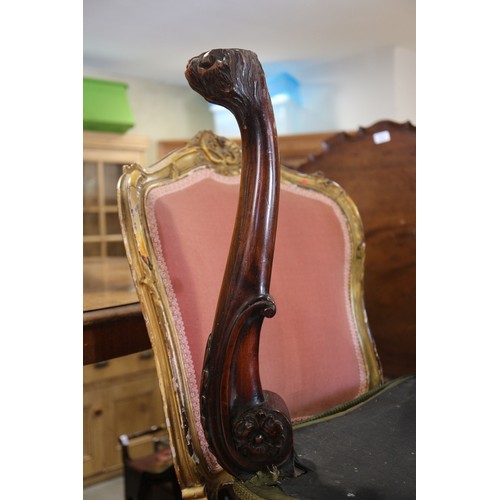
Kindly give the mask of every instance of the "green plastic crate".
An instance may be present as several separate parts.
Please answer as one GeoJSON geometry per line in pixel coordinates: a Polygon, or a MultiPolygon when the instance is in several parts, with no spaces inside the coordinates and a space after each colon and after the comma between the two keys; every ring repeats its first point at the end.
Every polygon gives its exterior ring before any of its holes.
{"type": "Polygon", "coordinates": [[[83,78],[83,129],[86,130],[110,132],[123,133],[134,126],[134,119],[127,95],[127,84],[120,82],[101,80],[89,78],[83,78]]]}

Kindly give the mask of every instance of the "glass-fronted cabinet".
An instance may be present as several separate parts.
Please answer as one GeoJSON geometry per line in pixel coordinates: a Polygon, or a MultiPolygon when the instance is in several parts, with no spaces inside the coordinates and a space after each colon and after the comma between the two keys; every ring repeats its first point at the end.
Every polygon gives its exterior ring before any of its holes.
{"type": "Polygon", "coordinates": [[[135,162],[144,165],[148,142],[146,138],[133,136],[93,132],[84,132],[83,167],[83,257],[125,256],[125,250],[123,245],[119,222],[116,192],[117,183],[122,171],[122,165],[135,162]]]}

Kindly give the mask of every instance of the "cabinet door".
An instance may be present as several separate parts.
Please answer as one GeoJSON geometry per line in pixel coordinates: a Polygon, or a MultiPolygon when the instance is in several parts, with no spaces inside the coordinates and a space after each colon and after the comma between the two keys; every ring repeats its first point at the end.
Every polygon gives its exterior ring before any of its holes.
{"type": "Polygon", "coordinates": [[[137,163],[144,165],[145,154],[149,141],[143,137],[116,134],[93,132],[84,132],[83,137],[83,250],[84,256],[91,257],[102,256],[125,256],[119,222],[116,192],[116,187],[124,164],[137,163]]]}
{"type": "MultiPolygon", "coordinates": [[[[163,425],[165,421],[156,373],[152,372],[134,378],[109,387],[103,393],[106,399],[104,405],[106,416],[106,427],[103,437],[104,459],[104,469],[108,470],[121,467],[122,462],[120,445],[117,438],[122,434],[129,434],[147,429],[153,425],[163,425]]],[[[153,449],[150,435],[140,439],[134,440],[130,447],[130,453],[132,457],[140,457],[151,453],[153,449]]]]}
{"type": "Polygon", "coordinates": [[[124,256],[125,252],[119,223],[116,190],[117,183],[122,171],[122,164],[99,161],[84,161],[83,166],[83,229],[84,233],[83,240],[84,256],[124,256]]]}
{"type": "Polygon", "coordinates": [[[104,414],[102,404],[101,390],[86,390],[83,394],[83,477],[85,478],[93,475],[101,471],[104,465],[101,437],[103,433],[104,426],[103,424],[104,414]]]}

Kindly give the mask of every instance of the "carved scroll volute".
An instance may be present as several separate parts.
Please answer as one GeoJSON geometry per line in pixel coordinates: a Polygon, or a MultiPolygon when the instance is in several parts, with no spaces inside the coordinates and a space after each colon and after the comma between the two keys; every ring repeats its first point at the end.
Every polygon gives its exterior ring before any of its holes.
{"type": "Polygon", "coordinates": [[[291,423],[286,405],[278,395],[262,390],[259,374],[258,356],[260,332],[264,318],[274,316],[276,307],[269,291],[276,231],[280,175],[276,132],[273,112],[263,70],[254,52],[237,49],[216,49],[191,59],[185,73],[190,86],[208,101],[225,107],[233,113],[239,125],[242,141],[242,170],[239,203],[234,230],[212,330],[206,351],[201,386],[201,413],[206,436],[213,453],[224,468],[237,477],[244,478],[258,471],[279,467],[284,475],[293,473],[293,447],[291,423]]]}

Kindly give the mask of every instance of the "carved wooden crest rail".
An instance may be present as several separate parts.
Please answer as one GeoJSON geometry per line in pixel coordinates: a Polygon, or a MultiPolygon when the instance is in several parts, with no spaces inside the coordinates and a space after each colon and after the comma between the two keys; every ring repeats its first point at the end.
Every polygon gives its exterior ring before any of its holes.
{"type": "Polygon", "coordinates": [[[245,478],[260,470],[277,467],[285,474],[293,474],[293,449],[291,421],[284,401],[277,395],[262,389],[259,376],[258,355],[260,332],[264,318],[270,318],[275,314],[276,306],[269,292],[277,223],[280,177],[280,165],[274,116],[263,70],[256,55],[250,51],[238,49],[216,49],[190,59],[185,73],[190,86],[208,101],[225,107],[233,113],[240,128],[242,140],[242,166],[239,202],[234,230],[212,330],[206,349],[201,386],[201,413],[207,439],[214,454],[223,467],[237,477],[245,478]]]}

